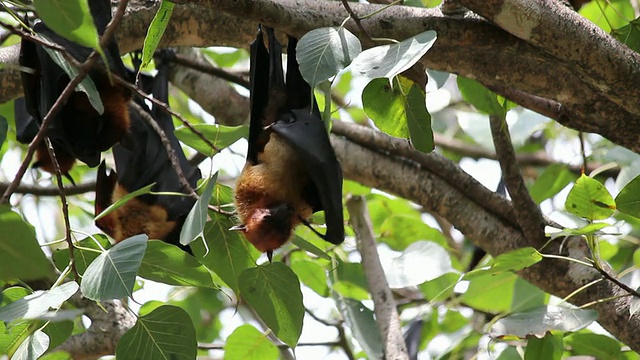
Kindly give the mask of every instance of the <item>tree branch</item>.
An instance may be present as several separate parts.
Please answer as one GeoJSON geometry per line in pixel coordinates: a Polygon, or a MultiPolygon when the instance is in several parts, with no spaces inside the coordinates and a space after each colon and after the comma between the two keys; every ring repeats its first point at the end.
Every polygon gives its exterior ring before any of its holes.
{"type": "MultiPolygon", "coordinates": [[[[470,193],[486,191],[484,187],[477,183],[463,192],[455,186],[460,180],[451,176],[452,172],[446,169],[436,172],[404,155],[402,149],[398,151],[390,150],[383,153],[373,150],[377,145],[375,138],[389,136],[379,133],[365,141],[367,148],[332,134],[331,140],[341,164],[345,178],[406,198],[444,217],[476,244],[494,256],[529,245],[529,242],[518,228],[497,215],[484,203],[472,200],[470,193]]],[[[578,306],[599,300],[613,298],[611,301],[594,303],[591,307],[599,313],[598,321],[605,329],[636,351],[640,350],[640,318],[638,314],[630,316],[630,299],[626,297],[614,297],[627,293],[611,281],[601,281],[576,294],[569,300],[578,306]]],[[[539,263],[522,271],[518,274],[536,286],[560,298],[564,298],[583,285],[600,278],[600,274],[590,267],[559,259],[546,259],[539,263]]],[[[563,249],[571,257],[581,259],[589,255],[589,249],[580,238],[566,241],[563,249]]],[[[545,253],[560,254],[559,242],[551,242],[545,248],[545,253]]],[[[424,158],[425,162],[432,159],[424,158]]]]}
{"type": "Polygon", "coordinates": [[[101,306],[92,301],[76,295],[70,299],[77,307],[83,309],[92,322],[90,327],[86,332],[72,336],[53,351],[65,351],[73,355],[73,360],[91,360],[99,358],[101,356],[115,354],[115,350],[118,342],[123,334],[135,325],[136,318],[126,307],[120,300],[111,300],[101,302],[101,306]]]}
{"type": "Polygon", "coordinates": [[[544,219],[542,213],[537,205],[531,198],[525,184],[518,165],[505,118],[502,116],[490,115],[490,126],[494,144],[507,189],[511,197],[515,214],[518,222],[525,236],[530,242],[532,246],[539,246],[545,243],[536,243],[544,238],[544,219]]]}
{"type": "MultiPolygon", "coordinates": [[[[630,134],[640,133],[640,115],[627,111],[627,105],[638,101],[635,93],[615,90],[636,86],[634,78],[622,70],[630,64],[605,67],[599,66],[600,71],[616,71],[605,79],[621,79],[625,82],[610,82],[605,90],[621,101],[612,102],[601,89],[602,82],[574,73],[569,63],[509,34],[484,20],[469,18],[449,18],[437,10],[402,6],[394,6],[361,22],[362,26],[371,36],[404,39],[427,30],[434,30],[439,34],[436,44],[420,62],[427,68],[456,73],[475,79],[509,97],[499,89],[510,89],[511,95],[515,91],[555,102],[560,105],[559,117],[555,118],[564,125],[583,131],[599,133],[614,142],[635,151],[640,151],[640,142],[630,134]]],[[[345,12],[339,2],[308,0],[200,0],[176,7],[160,46],[201,46],[222,45],[246,48],[254,35],[257,23],[261,22],[298,37],[314,28],[339,25],[345,19],[345,12]]],[[[128,13],[119,29],[119,45],[123,53],[141,48],[143,39],[160,2],[133,0],[128,8],[128,13]]],[[[19,95],[19,90],[14,81],[19,81],[18,71],[10,67],[0,70],[0,101],[5,101],[19,95]]],[[[601,47],[608,52],[597,55],[632,63],[637,55],[625,59],[621,45],[616,45],[607,37],[609,45],[601,47]]],[[[1,49],[0,58],[4,63],[17,63],[17,50],[15,46],[1,49]]],[[[381,9],[382,5],[366,4],[350,4],[356,13],[369,13],[381,9]]],[[[563,47],[566,37],[559,28],[555,36],[546,40],[548,46],[563,47]]],[[[588,39],[583,36],[573,42],[572,47],[594,47],[599,38],[588,39]]],[[[571,21],[572,31],[583,31],[582,22],[571,21]]]]}
{"type": "Polygon", "coordinates": [[[409,359],[400,323],[399,316],[392,293],[388,285],[379,257],[371,220],[364,197],[355,196],[348,199],[346,204],[350,217],[350,222],[356,234],[357,246],[362,258],[362,266],[371,291],[378,328],[383,342],[382,346],[385,359],[409,360],[409,359]]]}

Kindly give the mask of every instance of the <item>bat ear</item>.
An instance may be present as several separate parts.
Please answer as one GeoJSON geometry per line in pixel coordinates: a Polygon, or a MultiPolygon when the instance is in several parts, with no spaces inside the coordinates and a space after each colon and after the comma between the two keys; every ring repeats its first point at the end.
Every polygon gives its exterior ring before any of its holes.
{"type": "Polygon", "coordinates": [[[246,232],[247,230],[247,229],[246,225],[242,224],[240,225],[235,225],[228,229],[231,231],[241,231],[246,232]]]}

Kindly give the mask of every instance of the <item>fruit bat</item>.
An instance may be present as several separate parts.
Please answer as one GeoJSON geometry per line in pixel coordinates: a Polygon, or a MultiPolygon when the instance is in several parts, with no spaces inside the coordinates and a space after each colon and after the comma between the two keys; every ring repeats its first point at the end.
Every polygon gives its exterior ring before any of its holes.
{"type": "Polygon", "coordinates": [[[250,120],[249,143],[246,163],[236,185],[235,199],[238,216],[242,224],[231,229],[241,231],[247,240],[271,259],[272,251],[285,243],[292,235],[293,228],[302,223],[308,226],[326,241],[338,245],[344,241],[344,230],[342,206],[342,172],[328,137],[327,131],[310,88],[301,75],[296,58],[296,39],[289,36],[287,48],[288,59],[286,84],[284,78],[282,64],[282,47],[275,37],[273,29],[266,28],[269,50],[265,47],[262,28],[259,28],[255,41],[251,43],[250,120]],[[309,226],[307,220],[313,213],[324,210],[327,229],[324,235],[319,233],[309,226]]]}
{"type": "MultiPolygon", "coordinates": [[[[88,75],[94,83],[104,107],[104,112],[100,115],[93,107],[85,93],[76,89],[72,94],[52,121],[46,133],[52,142],[62,173],[67,174],[77,158],[93,168],[99,164],[101,153],[117,143],[129,127],[128,104],[133,94],[123,86],[112,83],[108,76],[99,69],[92,69],[88,75]]],[[[16,124],[17,140],[24,143],[30,143],[40,129],[44,118],[69,82],[69,76],[51,57],[42,45],[23,38],[19,58],[20,65],[30,70],[21,72],[25,101],[16,103],[16,124]]],[[[42,22],[37,22],[32,29],[39,35],[65,48],[70,55],[80,62],[86,61],[93,49],[81,46],[55,33],[42,22]]],[[[89,0],[89,7],[98,33],[102,35],[111,18],[110,0],[89,0]]],[[[122,77],[128,76],[120,56],[117,44],[113,39],[105,50],[109,71],[122,77]]],[[[49,172],[54,172],[53,164],[43,141],[36,151],[36,162],[32,165],[49,172]]],[[[97,66],[106,66],[100,60],[97,66]]]]}
{"type": "MultiPolygon", "coordinates": [[[[159,135],[135,108],[130,108],[130,129],[113,149],[116,171],[108,174],[104,162],[98,168],[96,187],[95,214],[99,214],[109,206],[128,194],[153,183],[152,192],[185,192],[159,135]]],[[[145,194],[129,200],[125,204],[96,221],[96,225],[117,242],[137,234],[145,233],[152,239],[159,239],[178,246],[190,253],[189,247],[179,245],[179,235],[184,221],[196,200],[189,196],[145,194]]],[[[200,170],[188,162],[174,133],[174,127],[171,115],[167,113],[154,104],[150,111],[143,99],[135,97],[134,102],[153,118],[166,135],[174,151],[184,175],[193,189],[201,177],[200,170]]],[[[168,104],[168,62],[156,58],[157,74],[153,80],[151,91],[154,98],[168,104]]],[[[143,77],[141,83],[144,88],[149,81],[149,77],[143,77]]]]}

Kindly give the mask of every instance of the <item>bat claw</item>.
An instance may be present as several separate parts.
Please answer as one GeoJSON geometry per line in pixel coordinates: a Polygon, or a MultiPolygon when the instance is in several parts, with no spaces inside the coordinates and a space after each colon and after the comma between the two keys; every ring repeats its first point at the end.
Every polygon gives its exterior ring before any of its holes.
{"type": "Polygon", "coordinates": [[[270,250],[266,252],[269,262],[270,263],[272,263],[273,253],[274,252],[270,250]]]}
{"type": "Polygon", "coordinates": [[[239,225],[235,225],[228,229],[230,231],[247,231],[247,228],[245,224],[241,224],[239,225]]]}
{"type": "Polygon", "coordinates": [[[322,234],[312,227],[310,223],[305,219],[299,216],[300,217],[298,217],[301,222],[313,232],[322,239],[325,240],[327,240],[326,236],[323,234],[322,234]]]}

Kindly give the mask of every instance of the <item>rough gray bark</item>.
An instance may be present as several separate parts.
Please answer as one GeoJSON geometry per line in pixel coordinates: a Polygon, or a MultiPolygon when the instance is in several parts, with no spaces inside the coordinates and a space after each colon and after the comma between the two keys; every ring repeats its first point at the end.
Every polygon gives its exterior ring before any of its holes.
{"type": "MultiPolygon", "coordinates": [[[[394,150],[395,146],[402,147],[404,140],[394,139],[370,129],[351,124],[342,124],[341,136],[332,135],[331,140],[342,166],[345,178],[406,198],[445,218],[477,245],[494,256],[526,246],[540,247],[548,239],[540,238],[537,244],[531,244],[520,229],[485,207],[484,203],[478,201],[478,194],[487,191],[482,185],[462,191],[455,187],[459,179],[450,175],[457,173],[455,168],[446,168],[435,172],[394,150]],[[366,132],[371,141],[363,141],[364,136],[350,136],[359,132],[366,132]],[[377,145],[382,142],[389,142],[389,148],[381,150],[377,145]]],[[[546,259],[541,262],[520,272],[521,277],[553,295],[564,298],[580,287],[602,277],[593,269],[569,261],[546,259]]],[[[590,307],[598,312],[598,322],[608,331],[635,351],[640,351],[640,315],[629,316],[631,299],[627,296],[596,304],[590,307]]],[[[603,299],[607,299],[626,293],[610,281],[601,281],[575,295],[569,301],[577,306],[603,299]]],[[[572,239],[565,243],[563,255],[583,259],[589,255],[589,250],[582,239],[572,239]]],[[[543,252],[549,254],[559,254],[560,240],[547,245],[543,252]]],[[[426,157],[424,162],[434,162],[426,157]]],[[[433,166],[443,166],[439,163],[433,166]]]]}
{"type": "MultiPolygon", "coordinates": [[[[532,0],[537,10],[545,12],[545,23],[564,23],[563,27],[545,27],[543,40],[532,35],[521,39],[482,19],[466,18],[461,19],[444,16],[437,10],[395,6],[363,21],[363,26],[371,36],[403,39],[427,30],[437,30],[438,40],[433,48],[421,61],[426,68],[452,72],[476,79],[502,93],[512,93],[517,90],[521,96],[535,95],[555,102],[558,107],[556,120],[565,125],[584,131],[598,133],[619,144],[635,151],[640,151],[640,111],[635,91],[627,91],[637,84],[637,56],[602,32],[571,38],[566,33],[593,32],[578,15],[567,11],[561,2],[532,0]],[[622,63],[609,66],[592,58],[576,60],[570,52],[574,48],[595,48],[599,51],[598,58],[615,60],[622,63]]],[[[317,27],[339,25],[347,14],[339,2],[308,0],[201,0],[177,6],[161,46],[195,46],[226,45],[246,48],[252,37],[258,21],[297,36],[317,27]]],[[[118,35],[122,52],[128,52],[139,48],[158,3],[139,0],[133,1],[118,35]]],[[[19,96],[18,77],[15,70],[0,71],[0,102],[19,96]]],[[[480,2],[473,4],[475,10],[489,17],[495,13],[496,1],[480,2]]],[[[381,8],[380,5],[352,4],[356,14],[366,14],[381,8]]],[[[15,48],[8,48],[0,57],[1,62],[16,64],[15,48]]],[[[509,21],[502,25],[522,37],[520,32],[509,28],[509,21]]],[[[347,27],[357,34],[357,29],[350,23],[347,27]]]]}
{"type": "MultiPolygon", "coordinates": [[[[534,108],[543,102],[560,123],[580,130],[598,133],[635,151],[640,151],[640,106],[637,101],[638,56],[563,7],[562,3],[550,0],[510,1],[485,1],[463,0],[462,3],[495,23],[475,18],[449,18],[438,11],[397,6],[363,21],[363,26],[371,36],[403,39],[431,29],[438,31],[438,42],[420,62],[427,68],[452,72],[476,79],[504,94],[514,94],[534,108]],[[505,16],[506,12],[512,16],[522,16],[524,29],[505,16]],[[575,53],[581,49],[591,49],[599,54],[575,53]],[[570,38],[565,34],[579,34],[570,38]]],[[[412,154],[409,149],[399,152],[404,143],[370,134],[371,142],[341,133],[349,139],[332,135],[332,141],[341,160],[346,178],[402,196],[447,219],[478,245],[493,255],[530,245],[513,219],[513,209],[502,199],[492,199],[487,189],[469,179],[463,186],[453,175],[460,169],[448,168],[447,162],[438,162],[412,154]],[[384,142],[397,146],[381,150],[379,144],[384,142]],[[491,201],[478,201],[485,196],[491,201]],[[439,167],[447,171],[433,171],[439,167]]],[[[248,48],[258,21],[297,36],[317,27],[339,25],[347,14],[338,2],[309,0],[202,0],[177,6],[162,45],[181,46],[226,45],[248,48]]],[[[562,298],[600,275],[581,265],[558,260],[546,260],[535,266],[524,270],[521,275],[530,282],[562,298]]],[[[593,305],[599,314],[599,322],[609,331],[636,351],[640,350],[640,316],[629,317],[629,298],[625,297],[593,305]]],[[[138,49],[159,2],[134,1],[118,34],[121,50],[126,52],[138,49]]],[[[623,291],[609,281],[603,281],[572,297],[572,303],[583,304],[617,295],[623,291]]],[[[16,69],[6,67],[0,71],[0,102],[20,95],[19,78],[16,69]]],[[[572,239],[567,246],[569,254],[578,258],[587,254],[584,243],[572,239]]],[[[16,46],[0,50],[0,63],[16,65],[16,46]]],[[[369,13],[381,7],[377,5],[352,4],[357,14],[369,13]]],[[[557,253],[559,248],[553,242],[546,252],[557,253]]],[[[352,23],[348,28],[358,34],[352,23]]]]}

